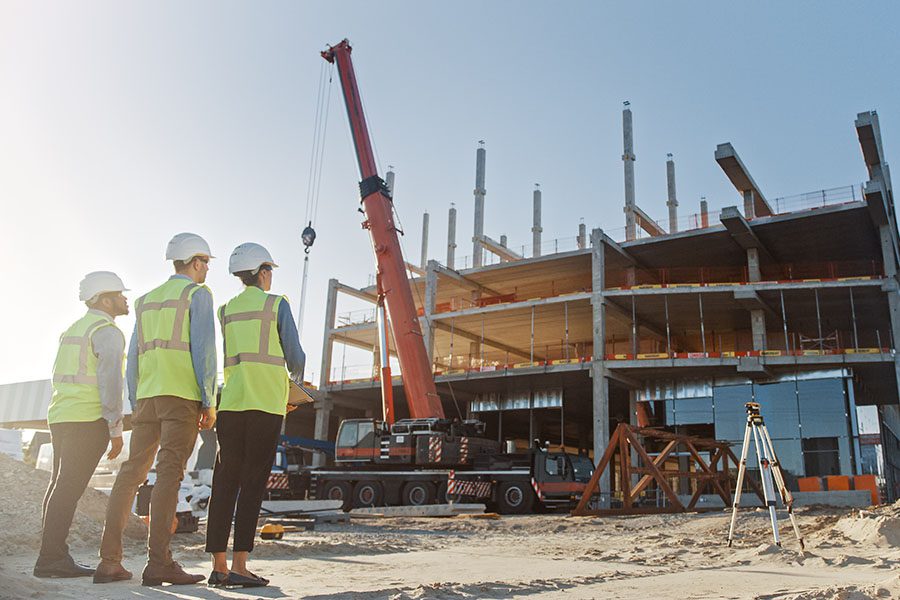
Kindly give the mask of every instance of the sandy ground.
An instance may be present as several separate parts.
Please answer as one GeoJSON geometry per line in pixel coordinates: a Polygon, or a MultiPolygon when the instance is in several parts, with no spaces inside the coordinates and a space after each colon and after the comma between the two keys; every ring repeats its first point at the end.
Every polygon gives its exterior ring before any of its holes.
{"type": "MultiPolygon", "coordinates": [[[[863,514],[817,509],[800,512],[800,523],[807,540],[807,551],[801,554],[788,526],[784,527],[785,549],[769,545],[766,513],[751,510],[740,516],[736,547],[726,549],[727,513],[583,519],[552,515],[508,517],[497,520],[455,519],[354,519],[351,524],[321,526],[315,532],[291,533],[282,541],[260,542],[253,554],[255,571],[272,579],[271,587],[250,593],[214,590],[203,586],[144,588],[136,581],[98,586],[88,580],[37,580],[30,575],[35,553],[23,551],[7,558],[0,569],[0,598],[237,598],[241,597],[337,599],[584,598],[707,598],[826,599],[900,598],[900,505],[863,514]]],[[[209,574],[202,533],[176,536],[177,558],[192,571],[209,574]]],[[[130,541],[126,566],[138,574],[143,566],[142,545],[130,541]]],[[[77,559],[92,561],[96,548],[81,542],[72,550],[77,559]]]]}
{"type": "MultiPolygon", "coordinates": [[[[282,541],[260,541],[252,556],[252,569],[272,580],[272,586],[247,593],[196,586],[141,587],[139,577],[146,554],[139,535],[128,537],[126,565],[139,579],[115,584],[95,585],[87,578],[72,580],[39,580],[30,575],[36,553],[37,533],[22,518],[10,521],[9,497],[27,486],[9,487],[2,479],[5,465],[0,463],[0,546],[5,558],[0,564],[0,598],[123,599],[146,598],[310,598],[314,599],[623,598],[757,598],[786,600],[900,598],[900,504],[864,511],[806,508],[797,513],[808,550],[801,553],[787,521],[783,519],[784,550],[771,545],[767,513],[746,508],[740,515],[735,548],[725,547],[729,514],[725,511],[705,514],[601,518],[575,518],[557,515],[506,517],[496,520],[461,518],[429,519],[398,518],[355,519],[349,524],[320,525],[314,532],[288,533],[282,541]]],[[[80,514],[71,540],[73,555],[83,562],[95,562],[103,497],[91,495],[89,514],[80,514]]],[[[177,557],[191,572],[210,573],[201,533],[176,536],[173,547],[177,557]]],[[[40,507],[40,497],[16,504],[25,511],[31,502],[40,507]]]]}

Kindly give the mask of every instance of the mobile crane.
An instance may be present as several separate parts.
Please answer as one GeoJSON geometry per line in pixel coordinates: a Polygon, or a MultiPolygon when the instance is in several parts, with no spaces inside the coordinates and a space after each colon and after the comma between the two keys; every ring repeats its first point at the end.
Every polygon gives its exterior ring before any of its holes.
{"type": "Polygon", "coordinates": [[[365,217],[362,226],[370,235],[376,265],[377,317],[382,372],[380,377],[384,419],[346,419],[339,426],[335,449],[335,467],[310,470],[310,495],[323,499],[343,500],[345,509],[356,506],[419,505],[458,499],[485,501],[505,513],[530,513],[536,502],[545,506],[557,504],[567,505],[581,494],[594,468],[588,457],[549,451],[537,446],[520,453],[502,451],[499,441],[484,438],[485,424],[479,421],[447,419],[437,392],[401,250],[390,192],[378,173],[351,57],[351,46],[346,39],[320,53],[325,60],[336,65],[349,121],[359,169],[361,205],[365,217]],[[387,339],[386,322],[390,326],[395,342],[410,418],[395,421],[387,339]]]}

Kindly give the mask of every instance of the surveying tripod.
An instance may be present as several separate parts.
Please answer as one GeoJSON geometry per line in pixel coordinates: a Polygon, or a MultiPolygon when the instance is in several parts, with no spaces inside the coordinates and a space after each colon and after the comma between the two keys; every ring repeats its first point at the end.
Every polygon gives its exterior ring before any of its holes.
{"type": "Polygon", "coordinates": [[[751,433],[757,454],[764,499],[769,512],[774,540],[777,546],[781,546],[776,513],[775,482],[777,484],[781,499],[788,512],[789,517],[801,549],[804,550],[804,543],[793,513],[793,496],[785,485],[783,473],[766,426],[760,412],[760,405],[755,402],[749,402],[745,404],[747,412],[747,424],[744,437],[728,538],[728,547],[732,545],[737,512],[739,506],[744,478],[746,473],[748,451],[751,433]]]}

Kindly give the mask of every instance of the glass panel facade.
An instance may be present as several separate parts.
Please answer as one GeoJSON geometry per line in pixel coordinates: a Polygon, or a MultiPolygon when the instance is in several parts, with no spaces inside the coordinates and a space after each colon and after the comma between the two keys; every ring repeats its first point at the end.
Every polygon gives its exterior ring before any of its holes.
{"type": "Polygon", "coordinates": [[[701,424],[710,424],[714,422],[713,399],[711,396],[706,398],[675,399],[674,404],[674,423],[678,425],[701,424]]]}
{"type": "Polygon", "coordinates": [[[753,400],[752,385],[739,385],[715,387],[713,391],[713,397],[715,409],[715,434],[718,439],[739,441],[743,439],[746,426],[746,411],[744,404],[753,400]]]}
{"type": "Polygon", "coordinates": [[[795,382],[791,381],[779,383],[753,386],[755,399],[760,405],[760,409],[770,435],[774,439],[781,439],[800,438],[800,423],[795,382]]]}

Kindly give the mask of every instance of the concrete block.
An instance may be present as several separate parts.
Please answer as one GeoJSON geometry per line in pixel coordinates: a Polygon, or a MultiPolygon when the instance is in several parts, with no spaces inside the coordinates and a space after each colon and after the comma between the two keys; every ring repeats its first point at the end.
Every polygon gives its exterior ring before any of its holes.
{"type": "Polygon", "coordinates": [[[472,514],[483,513],[486,508],[484,504],[472,503],[457,504],[457,503],[441,504],[414,506],[377,507],[357,508],[350,511],[350,515],[379,515],[387,517],[438,517],[453,516],[461,514],[472,514]]]}

